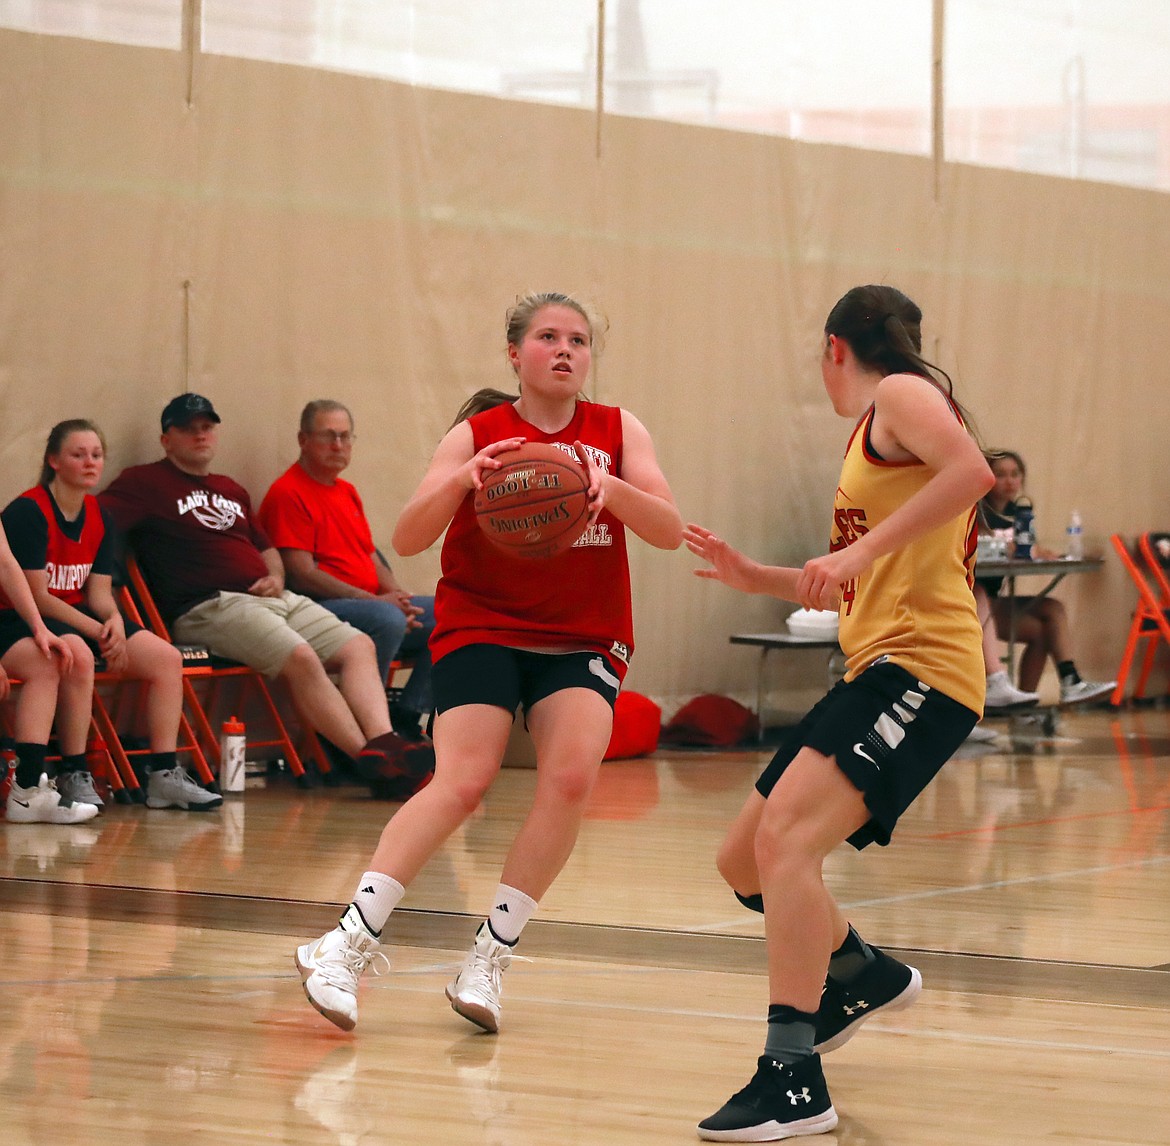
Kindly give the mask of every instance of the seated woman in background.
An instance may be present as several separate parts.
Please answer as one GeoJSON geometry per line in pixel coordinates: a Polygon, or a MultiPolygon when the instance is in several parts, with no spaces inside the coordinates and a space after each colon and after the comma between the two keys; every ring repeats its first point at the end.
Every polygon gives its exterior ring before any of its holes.
{"type": "MultiPolygon", "coordinates": [[[[0,514],[13,554],[24,571],[35,602],[49,629],[70,645],[78,687],[60,691],[56,724],[63,758],[55,782],[63,799],[100,808],[103,803],[86,766],[85,751],[91,713],[94,661],[100,656],[110,672],[146,683],[149,746],[147,790],[148,807],[206,810],[222,805],[222,797],[197,785],[177,761],[177,739],[182,707],[182,659],[178,649],[122,617],[114,600],[112,531],[92,493],[104,473],[105,441],[97,427],[85,419],[73,419],[56,424],[48,437],[39,484],[13,500],[0,514]]],[[[24,622],[10,613],[0,623],[11,627],[24,622]]]]}
{"type": "MultiPolygon", "coordinates": [[[[1014,638],[1025,646],[1020,661],[1018,687],[1026,692],[1035,692],[1047,657],[1051,657],[1060,679],[1060,703],[1065,704],[1089,701],[1112,693],[1116,682],[1094,682],[1081,679],[1072,657],[1072,643],[1067,610],[1062,602],[1051,597],[1024,597],[1016,596],[1014,638]]],[[[1026,475],[1026,467],[1020,455],[1012,451],[997,451],[988,457],[996,482],[980,504],[984,524],[990,530],[1013,529],[1017,507],[1026,475]]],[[[998,596],[1003,580],[980,582],[986,590],[996,633],[1000,640],[1008,640],[1011,621],[1011,600],[998,596]]],[[[1039,559],[1053,559],[1061,555],[1035,545],[1033,552],[1039,559]]],[[[979,605],[979,588],[977,584],[976,599],[979,605]]]]}
{"type": "MultiPolygon", "coordinates": [[[[985,713],[1002,712],[1035,705],[1041,700],[1038,692],[1021,690],[1013,685],[1006,671],[1001,667],[999,639],[992,613],[991,602],[982,582],[976,580],[973,590],[976,602],[977,614],[983,634],[982,642],[986,679],[985,713]]],[[[976,732],[982,727],[978,725],[969,739],[990,739],[976,732]]]]}

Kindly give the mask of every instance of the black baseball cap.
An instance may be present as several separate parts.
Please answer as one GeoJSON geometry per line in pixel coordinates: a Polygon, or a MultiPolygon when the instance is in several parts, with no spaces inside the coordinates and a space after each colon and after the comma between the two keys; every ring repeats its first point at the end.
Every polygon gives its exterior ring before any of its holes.
{"type": "Polygon", "coordinates": [[[198,417],[206,417],[217,424],[222,421],[208,398],[194,393],[187,393],[173,398],[164,408],[161,415],[161,428],[164,433],[174,426],[184,426],[198,417]]]}

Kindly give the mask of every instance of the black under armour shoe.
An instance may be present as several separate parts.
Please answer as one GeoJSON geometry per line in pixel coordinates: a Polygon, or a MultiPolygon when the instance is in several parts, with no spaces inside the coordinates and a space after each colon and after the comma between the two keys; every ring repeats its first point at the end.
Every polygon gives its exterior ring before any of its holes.
{"type": "Polygon", "coordinates": [[[837,1126],[838,1118],[830,1100],[818,1055],[814,1054],[791,1065],[776,1061],[769,1056],[760,1056],[756,1072],[750,1082],[713,1115],[698,1124],[698,1136],[706,1141],[763,1142],[826,1132],[837,1126]]]}
{"type": "Polygon", "coordinates": [[[826,982],[816,1017],[814,1049],[820,1054],[828,1053],[841,1047],[855,1034],[862,1023],[877,1013],[897,1011],[908,1007],[916,1000],[922,989],[922,979],[918,970],[896,960],[878,948],[870,946],[876,957],[854,980],[847,984],[838,983],[830,977],[826,982]]]}

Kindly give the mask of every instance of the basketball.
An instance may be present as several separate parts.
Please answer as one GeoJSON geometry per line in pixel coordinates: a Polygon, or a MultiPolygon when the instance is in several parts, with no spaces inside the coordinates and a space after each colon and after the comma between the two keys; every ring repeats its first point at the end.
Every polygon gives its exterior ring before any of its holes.
{"type": "Polygon", "coordinates": [[[575,456],[556,446],[542,443],[526,443],[517,450],[498,455],[505,464],[485,476],[483,488],[475,493],[474,508],[480,529],[498,547],[516,556],[529,557],[549,557],[569,549],[584,531],[588,522],[588,478],[585,470],[575,456]]]}

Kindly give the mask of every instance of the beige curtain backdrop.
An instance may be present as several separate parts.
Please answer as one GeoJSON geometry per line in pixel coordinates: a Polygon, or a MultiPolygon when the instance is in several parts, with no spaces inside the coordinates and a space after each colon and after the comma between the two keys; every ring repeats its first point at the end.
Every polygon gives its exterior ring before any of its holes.
{"type": "MultiPolygon", "coordinates": [[[[611,321],[592,396],[628,407],[648,425],[683,513],[765,560],[796,563],[824,550],[835,479],[850,426],[831,414],[817,368],[822,323],[832,302],[857,282],[893,282],[925,308],[927,352],[949,370],[986,443],[1017,448],[1028,460],[1041,540],[1058,546],[1070,510],[1082,511],[1089,549],[1103,551],[1110,532],[1170,526],[1168,332],[1170,196],[1114,187],[948,165],[937,190],[930,160],[607,116],[598,157],[595,119],[587,112],[412,88],[373,79],[218,57],[199,57],[189,106],[187,65],[181,54],[0,31],[0,373],[5,431],[0,438],[4,501],[34,482],[47,429],[60,417],[94,416],[107,431],[110,471],[158,456],[158,411],[185,388],[209,395],[224,417],[218,468],[241,479],[257,500],[295,454],[296,417],[305,400],[332,396],[354,408],[359,438],[352,470],[381,544],[460,402],[481,385],[511,386],[503,345],[504,310],[530,288],[577,291],[596,302],[611,321]]],[[[637,652],[628,684],[672,708],[701,691],[754,696],[755,653],[727,645],[730,632],[779,628],[789,606],[698,581],[689,555],[634,546],[637,652]]],[[[1098,677],[1115,673],[1134,595],[1113,559],[1102,575],[1068,579],[1058,592],[1073,611],[1081,669],[1098,677]]],[[[811,658],[775,674],[776,702],[798,708],[824,687],[823,665],[811,658]]],[[[396,565],[417,592],[434,588],[438,549],[396,565]]]]}

